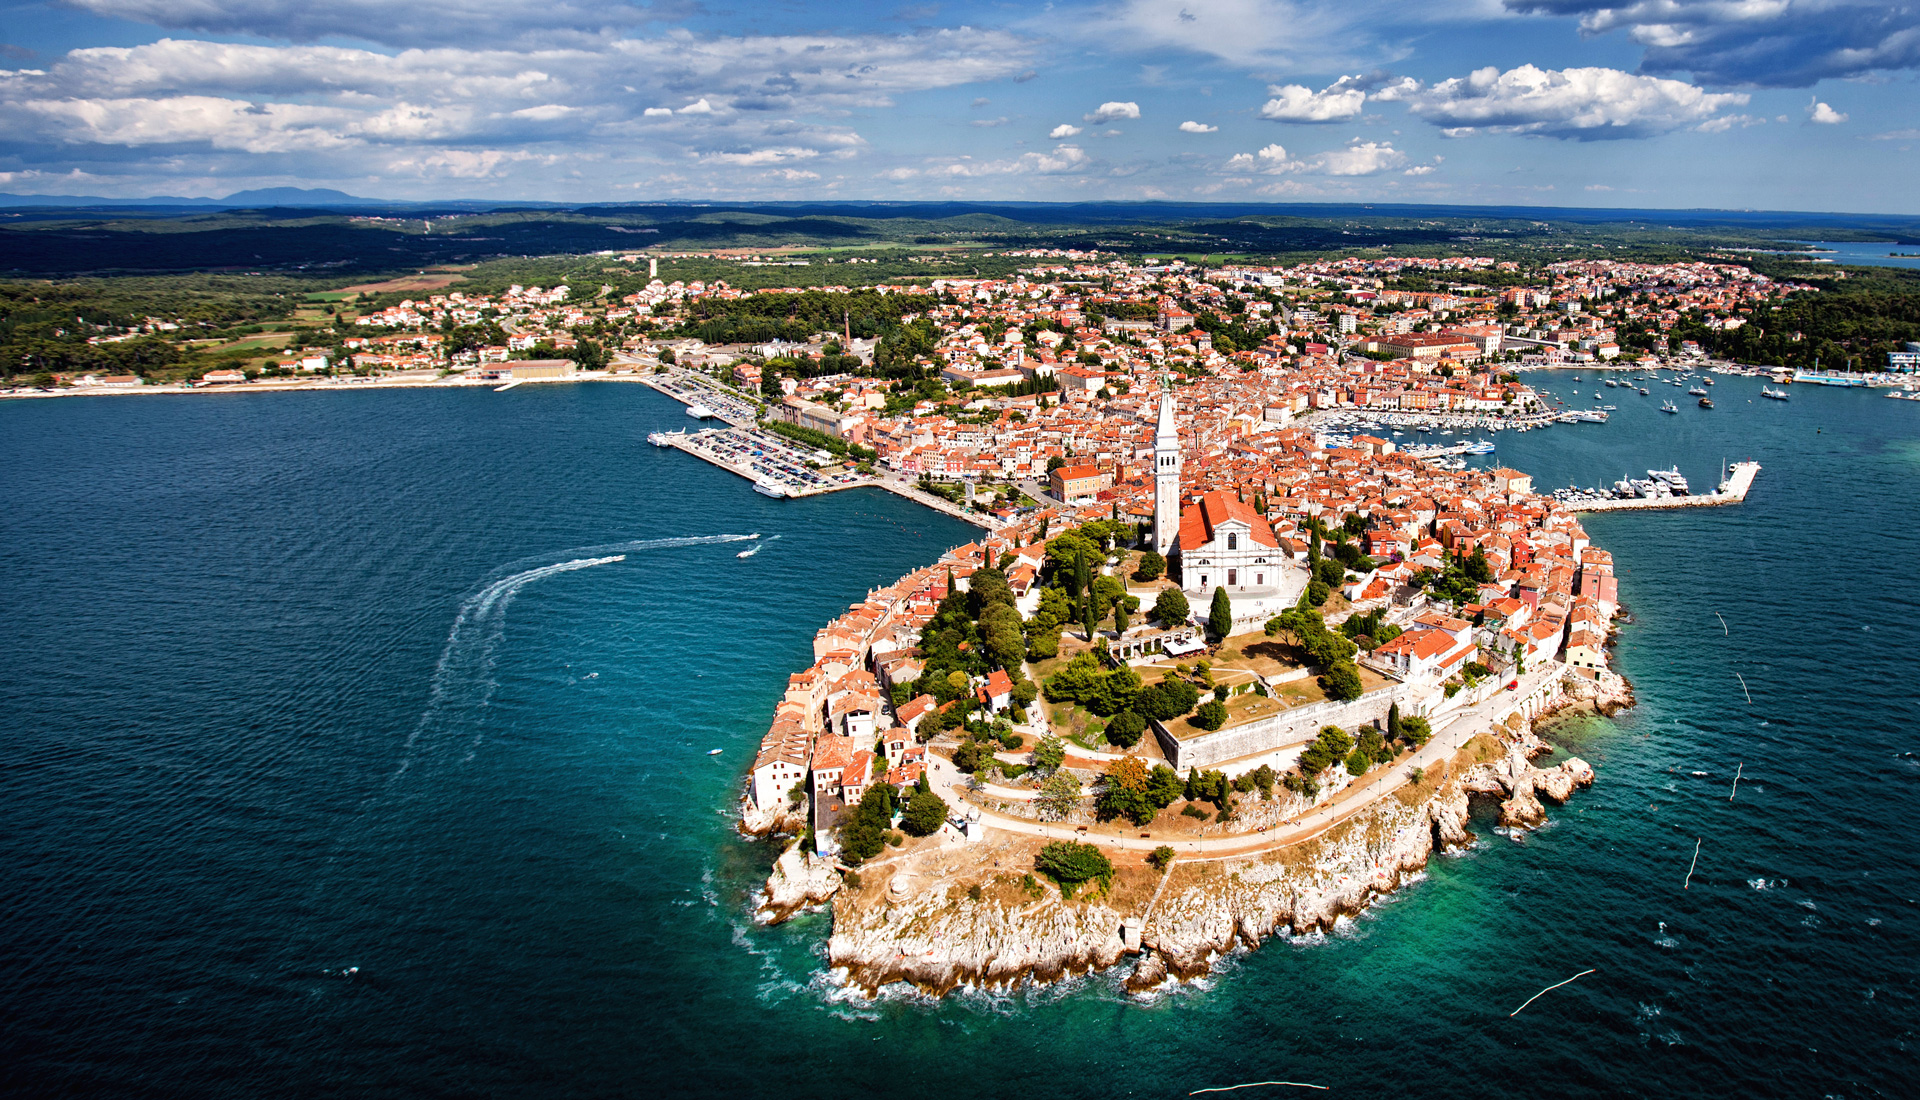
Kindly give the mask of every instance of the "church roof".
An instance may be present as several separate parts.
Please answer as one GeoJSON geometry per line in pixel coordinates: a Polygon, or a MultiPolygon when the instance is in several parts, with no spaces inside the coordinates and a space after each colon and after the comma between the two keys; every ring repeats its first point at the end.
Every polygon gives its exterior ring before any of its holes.
{"type": "Polygon", "coordinates": [[[1229,521],[1245,524],[1250,530],[1250,537],[1256,545],[1277,548],[1278,543],[1267,520],[1231,494],[1223,491],[1215,491],[1205,495],[1182,511],[1179,539],[1179,546],[1183,552],[1193,550],[1212,541],[1217,527],[1229,521]]]}

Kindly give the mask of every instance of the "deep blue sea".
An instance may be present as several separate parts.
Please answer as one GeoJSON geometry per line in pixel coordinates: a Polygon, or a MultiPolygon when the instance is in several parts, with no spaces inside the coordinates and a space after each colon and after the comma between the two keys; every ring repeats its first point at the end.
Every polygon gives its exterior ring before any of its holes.
{"type": "Polygon", "coordinates": [[[1676,463],[1704,489],[1724,457],[1766,464],[1750,500],[1738,508],[1591,518],[1634,614],[1615,659],[1641,692],[1634,712],[1561,726],[1552,738],[1597,766],[1600,780],[1521,843],[1495,835],[1483,814],[1477,844],[1338,933],[1237,955],[1216,976],[1145,1003],[1120,994],[1117,974],[1002,995],[845,997],[822,974],[823,915],[763,930],[747,914],[771,853],[731,831],[733,798],[787,673],[808,664],[813,630],[864,592],[974,535],[962,524],[874,491],[783,502],[643,436],[687,421],[678,406],[637,385],[540,385],[511,390],[62,399],[0,405],[0,1092],[22,1096],[204,1097],[997,1096],[1182,1096],[1195,1088],[1284,1079],[1364,1096],[1912,1096],[1920,1002],[1920,775],[1911,538],[1920,526],[1920,405],[1800,385],[1788,403],[1758,402],[1758,381],[1716,386],[1717,410],[1664,417],[1630,393],[1613,422],[1501,437],[1497,460],[1563,486],[1676,463]],[[720,536],[778,536],[750,559],[720,536]],[[1595,970],[1508,1016],[1543,986],[1595,970]]]}

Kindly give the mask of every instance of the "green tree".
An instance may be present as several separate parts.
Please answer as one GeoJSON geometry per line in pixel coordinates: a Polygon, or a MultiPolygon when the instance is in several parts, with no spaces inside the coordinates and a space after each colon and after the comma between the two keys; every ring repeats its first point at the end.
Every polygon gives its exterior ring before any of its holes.
{"type": "Polygon", "coordinates": [[[1168,721],[1185,714],[1192,710],[1198,702],[1199,692],[1193,685],[1179,678],[1169,677],[1141,691],[1135,701],[1135,709],[1145,717],[1168,721]]]}
{"type": "Polygon", "coordinates": [[[1301,772],[1310,777],[1320,774],[1337,761],[1344,759],[1354,746],[1354,739],[1341,728],[1329,725],[1323,728],[1317,738],[1304,749],[1299,759],[1301,772]]]}
{"type": "Polygon", "coordinates": [[[1056,771],[1045,780],[1035,801],[1037,810],[1044,819],[1055,820],[1063,819],[1078,809],[1082,799],[1083,789],[1079,780],[1070,773],[1063,771],[1056,771]]]}
{"type": "Polygon", "coordinates": [[[1346,767],[1349,774],[1357,777],[1365,774],[1371,764],[1371,759],[1363,749],[1355,748],[1346,759],[1346,767]]]}
{"type": "Polygon", "coordinates": [[[1122,601],[1114,605],[1113,616],[1116,633],[1124,634],[1129,627],[1129,617],[1126,602],[1122,601]]]}
{"type": "Polygon", "coordinates": [[[1307,601],[1315,607],[1319,607],[1325,604],[1330,596],[1331,590],[1328,584],[1317,578],[1309,582],[1306,594],[1307,601]]]}
{"type": "Polygon", "coordinates": [[[1431,729],[1429,721],[1425,717],[1413,716],[1402,720],[1402,735],[1406,741],[1417,748],[1424,745],[1431,738],[1431,729]]]}
{"type": "Polygon", "coordinates": [[[893,789],[881,782],[869,788],[846,823],[841,826],[841,856],[847,863],[855,865],[879,853],[885,847],[885,835],[890,824],[894,807],[893,789]]]}
{"type": "Polygon", "coordinates": [[[1147,863],[1157,871],[1164,873],[1169,866],[1173,863],[1176,856],[1175,850],[1171,846],[1162,845],[1155,848],[1147,858],[1147,863]]]}
{"type": "Polygon", "coordinates": [[[1403,738],[1403,730],[1399,708],[1397,701],[1390,704],[1387,720],[1387,735],[1389,739],[1397,741],[1403,738]]]}
{"type": "Polygon", "coordinates": [[[1166,561],[1163,555],[1153,550],[1149,550],[1142,554],[1134,574],[1134,579],[1143,582],[1152,582],[1162,576],[1166,569],[1166,561]]]}
{"type": "Polygon", "coordinates": [[[1108,742],[1122,748],[1130,748],[1140,742],[1146,728],[1145,720],[1139,714],[1132,711],[1123,711],[1113,716],[1107,725],[1105,735],[1108,742]]]}
{"type": "Polygon", "coordinates": [[[1061,889],[1063,896],[1070,898],[1079,885],[1098,880],[1104,887],[1110,883],[1113,872],[1111,861],[1094,845],[1068,841],[1056,841],[1044,846],[1035,859],[1035,870],[1053,880],[1061,889]]]}
{"type": "Polygon", "coordinates": [[[1200,705],[1190,720],[1193,725],[1201,729],[1211,731],[1220,729],[1224,724],[1228,715],[1224,704],[1217,700],[1212,700],[1200,705]]]}
{"type": "Polygon", "coordinates": [[[1055,736],[1048,736],[1040,740],[1032,752],[1034,765],[1044,771],[1053,772],[1060,768],[1065,759],[1066,751],[1062,740],[1055,736]]]}
{"type": "Polygon", "coordinates": [[[938,795],[931,790],[916,790],[909,800],[901,821],[901,828],[910,835],[918,837],[928,836],[938,831],[947,819],[948,809],[947,803],[938,795]]]}
{"type": "Polygon", "coordinates": [[[1364,686],[1356,666],[1349,660],[1340,660],[1329,666],[1320,680],[1322,688],[1330,698],[1342,701],[1356,700],[1364,694],[1364,686]]]}
{"type": "Polygon", "coordinates": [[[1161,591],[1152,608],[1151,616],[1165,626],[1170,627],[1177,626],[1186,622],[1191,613],[1188,602],[1179,588],[1169,587],[1161,591]]]}
{"type": "Polygon", "coordinates": [[[1209,632],[1217,638],[1226,638],[1232,631],[1233,619],[1230,598],[1223,587],[1216,587],[1213,595],[1208,622],[1209,632]]]}

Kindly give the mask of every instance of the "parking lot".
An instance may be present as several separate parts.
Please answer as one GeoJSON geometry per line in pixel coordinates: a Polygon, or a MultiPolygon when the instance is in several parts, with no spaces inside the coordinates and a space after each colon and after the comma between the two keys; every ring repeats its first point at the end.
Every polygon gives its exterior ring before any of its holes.
{"type": "Polygon", "coordinates": [[[686,449],[755,480],[781,486],[794,495],[817,493],[869,483],[870,479],[846,468],[831,456],[821,457],[826,452],[816,452],[763,429],[733,427],[702,432],[687,436],[683,444],[686,449]],[[839,472],[814,469],[810,464],[831,467],[839,472]]]}

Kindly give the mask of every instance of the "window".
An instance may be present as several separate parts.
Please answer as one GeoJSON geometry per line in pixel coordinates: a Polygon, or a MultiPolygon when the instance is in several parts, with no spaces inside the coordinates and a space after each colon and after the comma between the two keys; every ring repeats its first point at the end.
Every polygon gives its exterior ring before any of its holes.
{"type": "Polygon", "coordinates": [[[1227,535],[1227,550],[1233,550],[1237,549],[1237,533],[1229,532],[1227,535]]]}
{"type": "Polygon", "coordinates": [[[1229,587],[1237,585],[1237,569],[1229,568],[1227,583],[1229,587]]]}

